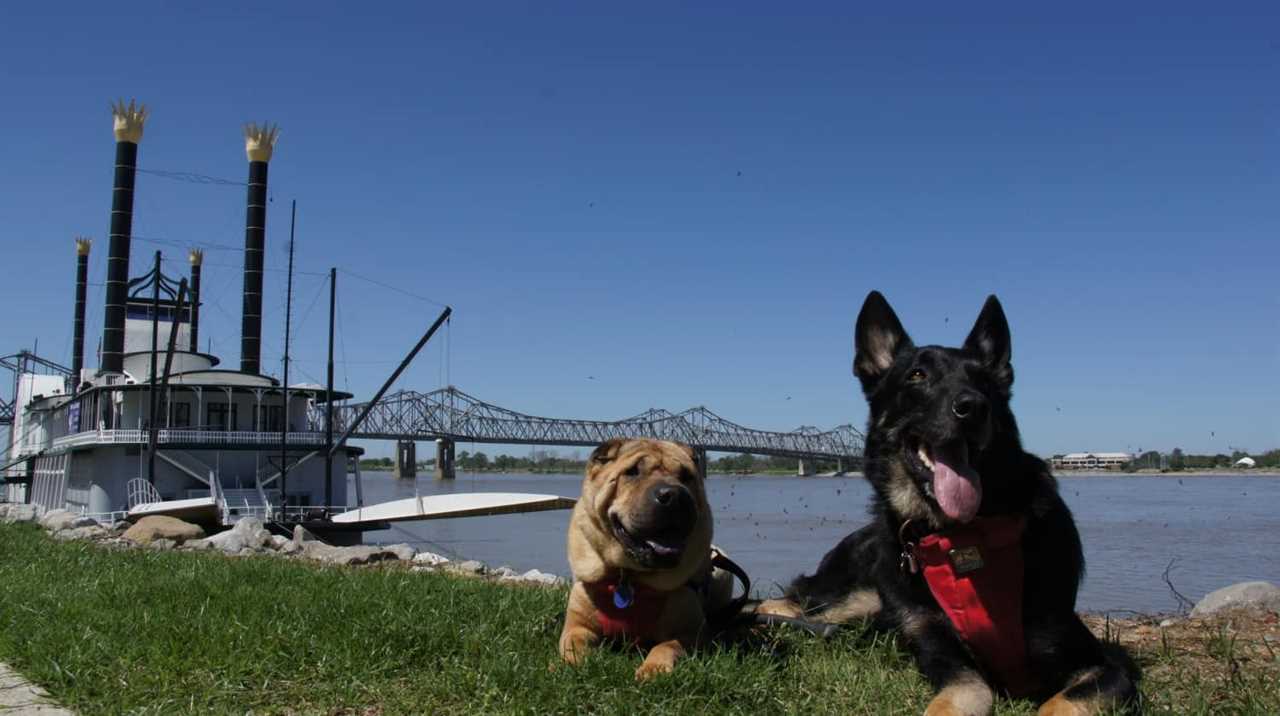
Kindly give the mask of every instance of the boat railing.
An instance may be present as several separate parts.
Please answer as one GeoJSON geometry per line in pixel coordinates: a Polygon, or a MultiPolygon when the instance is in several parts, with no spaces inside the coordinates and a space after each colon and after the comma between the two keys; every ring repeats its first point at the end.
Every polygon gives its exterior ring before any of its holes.
{"type": "MultiPolygon", "coordinates": [[[[280,433],[259,431],[225,431],[182,429],[162,429],[157,432],[157,442],[161,444],[177,444],[201,446],[280,445],[280,433]]],[[[91,444],[144,444],[149,442],[149,431],[138,429],[102,429],[71,434],[52,441],[52,448],[69,448],[91,444]]],[[[325,433],[295,431],[287,433],[287,442],[292,445],[321,446],[325,444],[325,433]]]]}
{"type": "Polygon", "coordinates": [[[126,485],[128,509],[132,510],[140,505],[160,502],[161,498],[155,487],[146,478],[133,478],[128,481],[126,485]]]}
{"type": "Polygon", "coordinates": [[[262,505],[267,515],[269,516],[273,514],[272,505],[263,486],[261,474],[255,474],[255,487],[262,505]]]}

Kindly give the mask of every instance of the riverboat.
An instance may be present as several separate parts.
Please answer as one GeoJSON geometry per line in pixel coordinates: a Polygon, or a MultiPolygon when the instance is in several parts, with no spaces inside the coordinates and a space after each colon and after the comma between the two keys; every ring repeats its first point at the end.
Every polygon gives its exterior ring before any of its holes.
{"type": "MultiPolygon", "coordinates": [[[[219,357],[198,350],[203,253],[195,248],[188,253],[190,276],[177,278],[163,274],[159,251],[149,272],[129,278],[133,204],[138,152],[147,115],[145,106],[122,102],[112,105],[116,149],[103,324],[98,368],[84,368],[85,311],[90,240],[78,238],[72,366],[68,368],[26,351],[2,360],[14,373],[13,399],[0,410],[0,420],[10,422],[9,441],[1,469],[0,499],[35,504],[46,510],[65,509],[105,521],[163,513],[220,528],[250,516],[278,525],[301,523],[332,542],[358,542],[364,530],[384,528],[390,520],[439,518],[450,514],[449,506],[429,505],[430,497],[392,507],[364,506],[360,493],[359,448],[333,436],[325,408],[353,395],[313,384],[292,384],[263,373],[260,366],[261,324],[268,168],[277,136],[276,127],[246,125],[244,133],[249,172],[246,210],[240,367],[224,368],[219,357]],[[355,504],[348,497],[348,475],[354,473],[355,504]]],[[[516,495],[517,509],[561,509],[573,503],[563,497],[516,495]]],[[[474,504],[457,504],[458,514],[492,514],[513,509],[480,496],[474,504]]]]}

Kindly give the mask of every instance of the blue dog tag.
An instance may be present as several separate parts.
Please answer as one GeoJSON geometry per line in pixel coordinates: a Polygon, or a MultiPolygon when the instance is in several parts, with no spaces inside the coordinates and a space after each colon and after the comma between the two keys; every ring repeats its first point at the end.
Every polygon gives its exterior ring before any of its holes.
{"type": "Polygon", "coordinates": [[[627,582],[620,582],[617,586],[613,594],[613,601],[617,609],[625,609],[632,605],[634,601],[634,593],[631,585],[627,582]]]}

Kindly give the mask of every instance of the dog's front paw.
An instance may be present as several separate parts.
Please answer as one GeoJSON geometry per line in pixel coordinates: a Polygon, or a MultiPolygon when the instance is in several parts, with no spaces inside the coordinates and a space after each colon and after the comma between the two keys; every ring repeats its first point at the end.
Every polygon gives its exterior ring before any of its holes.
{"type": "Polygon", "coordinates": [[[1038,711],[1038,716],[1088,716],[1098,712],[1086,705],[1073,702],[1060,693],[1042,705],[1038,711]]]}
{"type": "Polygon", "coordinates": [[[635,670],[635,680],[641,682],[646,682],[661,675],[673,673],[674,668],[674,661],[668,660],[657,660],[648,659],[635,670]]]}
{"type": "Polygon", "coordinates": [[[985,716],[991,712],[993,704],[993,694],[989,687],[975,674],[968,674],[956,679],[937,694],[926,709],[925,716],[985,716]]]}
{"type": "Polygon", "coordinates": [[[585,629],[570,629],[565,632],[560,639],[559,650],[563,662],[572,666],[581,663],[599,640],[599,636],[585,629]]]}
{"type": "Polygon", "coordinates": [[[686,652],[684,647],[678,640],[670,640],[658,644],[651,649],[641,666],[636,669],[635,676],[636,680],[643,682],[663,674],[672,673],[675,664],[686,652]]]}
{"type": "Polygon", "coordinates": [[[788,599],[770,599],[760,603],[755,610],[756,614],[765,614],[791,618],[800,619],[805,616],[804,612],[799,605],[788,599]]]}

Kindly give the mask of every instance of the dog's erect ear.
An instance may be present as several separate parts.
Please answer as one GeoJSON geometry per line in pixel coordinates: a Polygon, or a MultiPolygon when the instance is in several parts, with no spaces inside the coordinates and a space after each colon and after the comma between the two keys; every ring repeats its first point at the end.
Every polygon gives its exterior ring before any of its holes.
{"type": "Polygon", "coordinates": [[[853,373],[860,379],[865,393],[870,394],[879,380],[892,365],[897,354],[901,351],[913,348],[913,344],[887,300],[877,291],[872,291],[867,297],[857,319],[855,332],[853,373]]]}
{"type": "Polygon", "coordinates": [[[992,373],[1000,384],[1007,388],[1013,384],[1013,372],[1011,364],[1011,338],[1007,320],[1000,303],[995,295],[990,295],[986,300],[981,312],[963,346],[964,350],[977,355],[992,373]]]}
{"type": "Polygon", "coordinates": [[[627,441],[621,438],[614,438],[605,442],[595,449],[591,454],[589,460],[589,465],[604,465],[616,459],[621,447],[627,441]]]}

